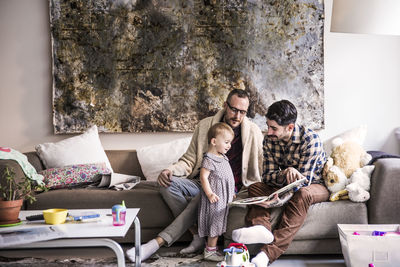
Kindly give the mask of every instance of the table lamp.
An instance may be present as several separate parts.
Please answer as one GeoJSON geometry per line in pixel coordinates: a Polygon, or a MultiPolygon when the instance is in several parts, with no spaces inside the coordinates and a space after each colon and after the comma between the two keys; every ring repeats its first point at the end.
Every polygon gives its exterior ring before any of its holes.
{"type": "Polygon", "coordinates": [[[333,0],[331,23],[331,32],[350,33],[372,34],[393,35],[400,35],[400,0],[333,0]]]}

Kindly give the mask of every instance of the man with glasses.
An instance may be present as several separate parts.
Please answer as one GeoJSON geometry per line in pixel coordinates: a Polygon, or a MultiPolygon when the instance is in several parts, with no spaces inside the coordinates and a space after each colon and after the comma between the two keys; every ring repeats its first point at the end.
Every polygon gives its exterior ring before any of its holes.
{"type": "MultiPolygon", "coordinates": [[[[142,246],[142,260],[145,260],[158,250],[161,246],[165,245],[169,246],[185,233],[189,229],[193,236],[193,240],[187,248],[180,251],[183,254],[193,253],[204,248],[204,239],[197,236],[197,227],[195,224],[197,220],[197,212],[200,196],[201,185],[199,179],[199,172],[204,153],[207,151],[208,145],[207,133],[210,127],[219,122],[224,122],[231,126],[235,135],[231,144],[231,148],[226,154],[228,158],[234,175],[236,192],[239,192],[242,187],[246,188],[253,183],[261,181],[262,161],[263,152],[262,145],[263,136],[261,131],[258,126],[249,120],[246,116],[249,105],[249,97],[246,91],[238,89],[234,89],[229,94],[224,104],[224,109],[220,110],[216,115],[201,120],[194,131],[191,142],[187,151],[177,162],[161,172],[158,178],[158,182],[161,186],[160,191],[165,201],[173,213],[175,220],[155,238],[142,246]]],[[[135,259],[135,247],[127,251],[127,255],[133,262],[135,259]]]]}

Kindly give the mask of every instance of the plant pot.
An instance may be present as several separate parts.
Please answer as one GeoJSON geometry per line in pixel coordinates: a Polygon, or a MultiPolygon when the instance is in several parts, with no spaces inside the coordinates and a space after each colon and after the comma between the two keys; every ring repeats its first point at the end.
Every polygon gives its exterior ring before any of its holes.
{"type": "Polygon", "coordinates": [[[0,200],[0,225],[7,224],[17,223],[19,220],[18,216],[21,209],[23,203],[23,199],[19,199],[19,200],[8,201],[0,200]]]}

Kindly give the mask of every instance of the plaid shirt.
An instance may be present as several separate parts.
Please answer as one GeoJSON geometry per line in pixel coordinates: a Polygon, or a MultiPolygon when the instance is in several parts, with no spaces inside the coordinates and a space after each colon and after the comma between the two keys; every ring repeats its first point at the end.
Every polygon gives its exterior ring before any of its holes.
{"type": "Polygon", "coordinates": [[[281,187],[287,184],[286,182],[286,178],[279,176],[279,172],[289,167],[295,168],[309,180],[312,175],[312,183],[324,183],[321,179],[322,170],[326,160],[326,155],[323,149],[323,145],[319,138],[318,134],[311,130],[296,124],[291,139],[287,142],[268,139],[268,135],[264,137],[263,147],[264,153],[264,166],[263,181],[270,185],[281,187]]]}

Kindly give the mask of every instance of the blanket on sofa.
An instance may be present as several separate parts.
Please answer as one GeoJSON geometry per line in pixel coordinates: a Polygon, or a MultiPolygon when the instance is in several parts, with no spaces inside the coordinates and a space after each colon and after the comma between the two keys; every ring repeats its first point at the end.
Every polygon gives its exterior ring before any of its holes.
{"type": "Polygon", "coordinates": [[[4,147],[0,147],[0,159],[8,159],[16,161],[21,167],[25,174],[28,178],[35,181],[40,185],[44,185],[43,179],[44,181],[44,179],[43,175],[38,174],[36,170],[29,162],[26,155],[23,154],[11,148],[4,147]]]}
{"type": "Polygon", "coordinates": [[[372,158],[368,164],[366,165],[371,165],[377,160],[383,158],[400,158],[400,155],[391,154],[381,151],[368,151],[366,152],[372,156],[372,158]]]}

